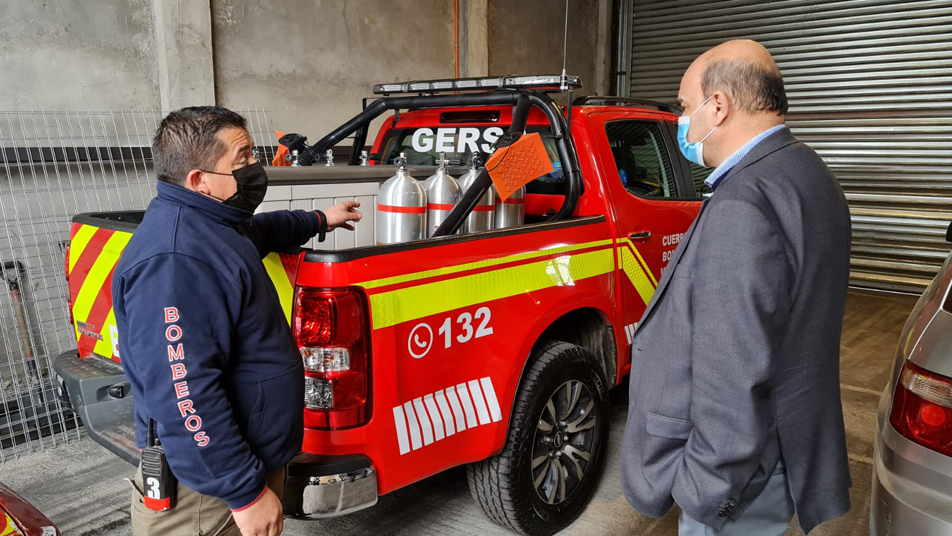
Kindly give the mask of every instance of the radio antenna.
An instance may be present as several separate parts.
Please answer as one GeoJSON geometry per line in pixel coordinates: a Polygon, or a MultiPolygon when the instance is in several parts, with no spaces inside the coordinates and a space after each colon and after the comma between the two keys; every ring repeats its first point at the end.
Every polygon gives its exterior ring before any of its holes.
{"type": "Polygon", "coordinates": [[[568,19],[568,14],[569,0],[565,0],[565,24],[563,46],[563,68],[560,83],[560,91],[564,91],[568,90],[566,65],[567,51],[568,19]]]}

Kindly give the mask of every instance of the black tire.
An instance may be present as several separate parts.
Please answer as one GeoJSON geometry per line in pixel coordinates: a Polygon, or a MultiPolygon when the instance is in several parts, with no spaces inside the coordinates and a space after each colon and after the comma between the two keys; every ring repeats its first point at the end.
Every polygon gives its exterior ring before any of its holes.
{"type": "Polygon", "coordinates": [[[471,493],[491,520],[517,532],[530,535],[550,535],[564,528],[578,517],[593,495],[603,464],[609,428],[606,382],[597,359],[585,349],[563,341],[547,341],[538,346],[523,377],[515,400],[506,442],[501,452],[491,458],[468,465],[467,472],[471,493]],[[555,419],[552,415],[570,407],[561,419],[555,419]],[[581,458],[587,444],[590,456],[587,461],[581,458]]]}

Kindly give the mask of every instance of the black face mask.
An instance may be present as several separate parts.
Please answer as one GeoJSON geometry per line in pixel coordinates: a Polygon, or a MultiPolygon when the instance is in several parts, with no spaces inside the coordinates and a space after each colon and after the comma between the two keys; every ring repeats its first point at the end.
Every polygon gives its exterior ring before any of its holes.
{"type": "MultiPolygon", "coordinates": [[[[261,203],[265,197],[268,186],[268,177],[265,169],[260,162],[255,163],[235,170],[230,174],[236,180],[237,190],[235,194],[227,199],[221,200],[223,204],[235,207],[252,213],[261,203]]],[[[213,172],[205,171],[203,172],[220,175],[230,175],[224,173],[213,172]]]]}

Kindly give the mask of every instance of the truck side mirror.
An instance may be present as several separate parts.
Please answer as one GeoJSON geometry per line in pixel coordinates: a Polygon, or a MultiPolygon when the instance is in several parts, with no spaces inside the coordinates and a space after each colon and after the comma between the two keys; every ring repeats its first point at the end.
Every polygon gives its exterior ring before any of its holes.
{"type": "Polygon", "coordinates": [[[947,230],[946,237],[946,241],[951,242],[952,242],[952,225],[951,223],[949,227],[947,230]]]}

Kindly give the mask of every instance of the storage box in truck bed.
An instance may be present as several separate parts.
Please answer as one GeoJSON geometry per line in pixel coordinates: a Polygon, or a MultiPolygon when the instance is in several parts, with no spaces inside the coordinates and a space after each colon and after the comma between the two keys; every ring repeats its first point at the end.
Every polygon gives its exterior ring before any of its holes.
{"type": "MultiPolygon", "coordinates": [[[[677,114],[660,106],[623,101],[578,101],[568,116],[541,92],[514,88],[507,92],[386,98],[306,150],[319,154],[388,109],[415,108],[386,123],[376,146],[396,129],[409,136],[439,115],[430,110],[489,111],[513,132],[544,127],[562,171],[562,184],[528,191],[526,225],[468,235],[453,234],[481,192],[467,193],[444,224],[445,236],[406,243],[275,253],[264,259],[305,362],[306,385],[303,453],[291,464],[286,514],[309,518],[339,515],[372,505],[377,497],[452,467],[467,463],[471,491],[492,520],[523,533],[550,534],[574,520],[594,492],[608,437],[607,391],[629,372],[629,341],[670,254],[700,208],[688,166],[674,144],[677,114]]],[[[110,272],[142,213],[106,213],[74,217],[67,270],[78,350],[58,356],[55,366],[69,396],[93,438],[133,463],[131,396],[121,370],[109,292],[110,272]]],[[[378,183],[393,173],[390,165],[272,169],[273,187],[335,182],[378,183]]],[[[411,174],[424,178],[432,168],[411,169],[411,174]]]]}

